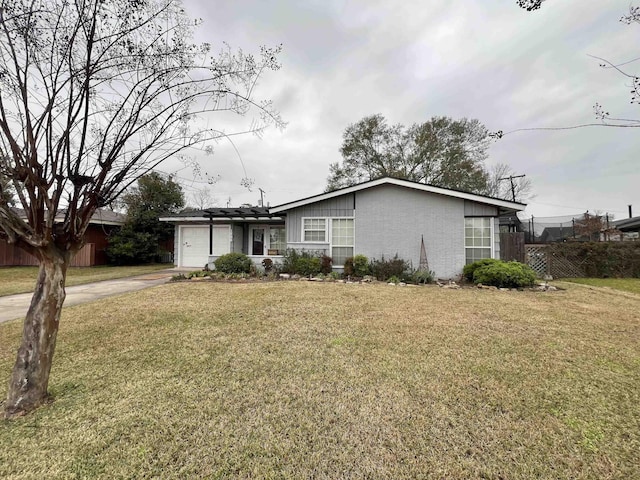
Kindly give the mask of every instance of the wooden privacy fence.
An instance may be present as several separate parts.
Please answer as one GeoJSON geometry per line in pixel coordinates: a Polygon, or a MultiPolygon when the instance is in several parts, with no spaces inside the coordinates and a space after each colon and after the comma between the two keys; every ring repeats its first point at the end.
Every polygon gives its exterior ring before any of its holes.
{"type": "Polygon", "coordinates": [[[517,261],[523,263],[525,262],[525,234],[522,232],[502,232],[499,234],[500,242],[500,259],[507,261],[517,261]]]}
{"type": "MultiPolygon", "coordinates": [[[[39,264],[37,259],[33,256],[25,252],[21,249],[12,244],[8,244],[5,240],[0,240],[0,266],[36,266],[39,264]]],[[[95,266],[95,243],[87,243],[73,258],[70,266],[78,267],[95,266]]]]}

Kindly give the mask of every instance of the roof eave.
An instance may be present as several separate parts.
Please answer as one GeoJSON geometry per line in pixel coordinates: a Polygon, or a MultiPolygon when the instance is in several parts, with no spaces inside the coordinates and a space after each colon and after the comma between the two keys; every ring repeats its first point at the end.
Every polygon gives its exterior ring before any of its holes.
{"type": "Polygon", "coordinates": [[[349,187],[309,197],[299,200],[276,206],[270,208],[270,213],[277,213],[333,198],[366,189],[386,184],[400,186],[422,191],[444,195],[491,205],[506,209],[506,211],[522,211],[526,208],[526,204],[497,199],[476,194],[468,193],[405,180],[388,177],[384,177],[379,179],[373,180],[349,187]]]}

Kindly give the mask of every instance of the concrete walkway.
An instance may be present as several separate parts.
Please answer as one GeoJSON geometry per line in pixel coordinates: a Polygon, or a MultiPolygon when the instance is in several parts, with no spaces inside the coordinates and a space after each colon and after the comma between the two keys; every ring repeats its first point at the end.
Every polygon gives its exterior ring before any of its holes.
{"type": "MultiPolygon", "coordinates": [[[[177,275],[181,271],[177,269],[168,269],[138,276],[98,282],[68,287],[66,289],[66,297],[64,307],[91,302],[99,299],[135,291],[166,283],[173,275],[177,275]]],[[[32,293],[27,293],[0,297],[0,323],[20,318],[25,316],[31,301],[32,293]]]]}

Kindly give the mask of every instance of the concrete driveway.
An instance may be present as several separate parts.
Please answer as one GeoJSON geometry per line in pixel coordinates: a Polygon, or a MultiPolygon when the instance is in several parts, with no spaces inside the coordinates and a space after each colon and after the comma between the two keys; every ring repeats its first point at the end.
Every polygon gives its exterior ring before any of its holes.
{"type": "MultiPolygon", "coordinates": [[[[139,276],[105,281],[74,286],[66,288],[66,296],[64,307],[91,302],[99,299],[135,291],[166,283],[173,276],[180,272],[176,269],[169,269],[139,276]]],[[[24,317],[29,307],[33,293],[20,294],[0,297],[0,323],[24,317]]]]}

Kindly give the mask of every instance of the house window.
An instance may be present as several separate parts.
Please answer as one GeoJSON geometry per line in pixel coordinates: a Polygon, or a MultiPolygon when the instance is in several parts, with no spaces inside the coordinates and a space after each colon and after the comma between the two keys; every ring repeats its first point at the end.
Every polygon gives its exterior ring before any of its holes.
{"type": "Polygon", "coordinates": [[[269,251],[272,252],[276,251],[278,253],[272,253],[278,255],[284,255],[286,248],[286,242],[285,227],[270,227],[269,234],[269,251]]]}
{"type": "Polygon", "coordinates": [[[491,218],[486,217],[480,218],[465,218],[465,241],[466,263],[469,264],[481,259],[492,258],[492,237],[491,218]]]}
{"type": "Polygon", "coordinates": [[[323,218],[304,218],[303,233],[303,241],[308,242],[326,242],[326,220],[323,218]]]}
{"type": "Polygon", "coordinates": [[[354,253],[354,220],[340,218],[338,219],[332,219],[331,232],[331,254],[333,266],[342,266],[347,258],[352,257],[354,253]]]}

